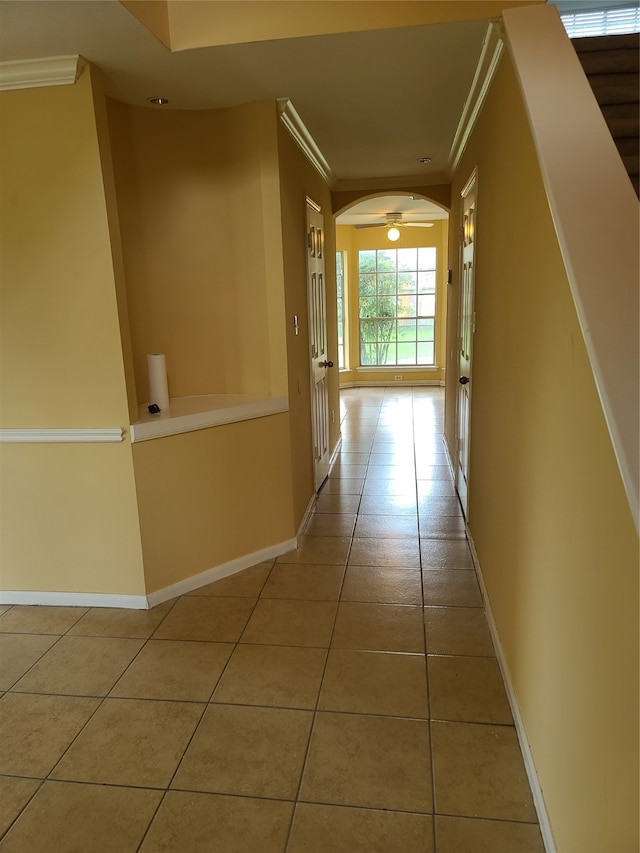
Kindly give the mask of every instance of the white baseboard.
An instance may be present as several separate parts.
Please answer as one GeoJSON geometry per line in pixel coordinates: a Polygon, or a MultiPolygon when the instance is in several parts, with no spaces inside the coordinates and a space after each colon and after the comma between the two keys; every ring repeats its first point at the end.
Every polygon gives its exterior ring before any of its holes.
{"type": "Polygon", "coordinates": [[[340,387],[341,389],[357,387],[381,387],[390,388],[397,387],[426,386],[439,387],[444,383],[439,379],[413,380],[410,379],[398,381],[389,380],[385,381],[379,380],[357,380],[341,383],[340,387]]]}
{"type": "Polygon", "coordinates": [[[342,445],[342,435],[340,434],[333,449],[330,459],[329,466],[329,470],[330,472],[337,459],[342,445]]]}
{"type": "Polygon", "coordinates": [[[146,609],[148,605],[146,595],[105,594],[95,593],[69,592],[35,591],[6,591],[0,590],[0,604],[7,605],[39,605],[77,607],[98,607],[136,609],[146,609]]]}
{"type": "Polygon", "coordinates": [[[296,537],[296,541],[299,542],[308,521],[309,517],[313,511],[317,501],[317,494],[314,493],[311,498],[304,513],[303,517],[299,526],[296,537]]]}
{"type": "Polygon", "coordinates": [[[297,539],[289,539],[277,544],[243,556],[205,571],[147,595],[126,595],[77,592],[23,591],[0,591],[0,604],[9,605],[37,605],[145,609],[149,609],[169,600],[262,562],[266,562],[295,549],[297,545],[297,539]]]}
{"type": "Polygon", "coordinates": [[[556,853],[556,848],[541,786],[539,782],[534,760],[531,750],[513,686],[505,659],[478,557],[472,537],[467,526],[467,535],[480,586],[489,628],[495,649],[498,663],[501,671],[513,717],[516,731],[523,757],[526,772],[531,789],[540,827],[543,842],[546,853],[556,853]]]}
{"type": "Polygon", "coordinates": [[[156,591],[147,596],[148,608],[153,607],[168,600],[192,591],[215,581],[229,576],[262,562],[266,562],[297,548],[297,541],[293,538],[280,543],[240,557],[185,579],[169,586],[156,591]]]}

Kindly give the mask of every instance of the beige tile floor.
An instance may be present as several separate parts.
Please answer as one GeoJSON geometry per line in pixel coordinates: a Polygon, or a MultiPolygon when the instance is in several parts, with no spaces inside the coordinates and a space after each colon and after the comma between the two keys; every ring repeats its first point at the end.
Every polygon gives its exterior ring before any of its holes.
{"type": "Polygon", "coordinates": [[[512,718],[490,638],[463,524],[442,445],[443,397],[441,389],[353,389],[342,394],[342,448],[297,551],[220,581],[147,612],[80,608],[0,607],[0,828],[2,853],[408,853],[544,853],[512,718]]]}

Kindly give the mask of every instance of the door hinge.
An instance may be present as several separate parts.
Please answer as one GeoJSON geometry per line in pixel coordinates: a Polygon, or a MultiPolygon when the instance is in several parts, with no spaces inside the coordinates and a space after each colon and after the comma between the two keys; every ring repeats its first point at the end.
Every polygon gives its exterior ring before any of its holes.
{"type": "Polygon", "coordinates": [[[475,333],[476,329],[476,313],[474,310],[472,318],[472,333],[475,333]]]}

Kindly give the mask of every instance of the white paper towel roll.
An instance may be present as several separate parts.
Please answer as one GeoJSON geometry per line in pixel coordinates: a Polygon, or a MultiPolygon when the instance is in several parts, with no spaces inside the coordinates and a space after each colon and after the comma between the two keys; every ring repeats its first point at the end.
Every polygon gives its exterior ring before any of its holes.
{"type": "Polygon", "coordinates": [[[148,354],[147,357],[149,384],[149,403],[158,405],[161,411],[168,411],[169,407],[169,397],[166,367],[166,358],[164,354],[148,354]]]}

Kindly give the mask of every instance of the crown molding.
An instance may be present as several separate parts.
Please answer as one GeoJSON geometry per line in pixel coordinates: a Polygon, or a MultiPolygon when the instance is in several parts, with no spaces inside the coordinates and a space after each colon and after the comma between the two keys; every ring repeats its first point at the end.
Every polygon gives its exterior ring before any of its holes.
{"type": "Polygon", "coordinates": [[[332,169],[290,100],[286,98],[279,98],[277,102],[278,112],[280,119],[307,158],[330,187],[332,187],[335,179],[332,169]]]}
{"type": "Polygon", "coordinates": [[[71,85],[76,82],[84,60],[78,55],[73,55],[14,61],[0,62],[0,91],[51,86],[71,85]]]}
{"type": "Polygon", "coordinates": [[[449,170],[452,177],[461,159],[482,107],[504,50],[504,29],[501,21],[497,20],[489,23],[475,74],[454,138],[449,157],[449,170]]]}

